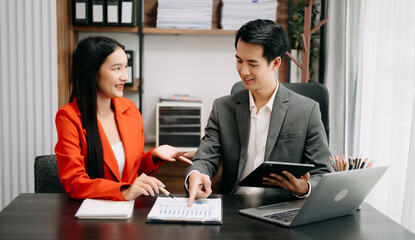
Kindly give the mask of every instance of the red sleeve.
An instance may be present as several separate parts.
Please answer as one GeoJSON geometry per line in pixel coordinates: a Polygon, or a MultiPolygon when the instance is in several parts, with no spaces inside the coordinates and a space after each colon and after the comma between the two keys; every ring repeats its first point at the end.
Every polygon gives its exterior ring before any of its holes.
{"type": "Polygon", "coordinates": [[[142,174],[140,173],[144,173],[147,175],[152,176],[156,174],[158,172],[157,169],[162,166],[165,162],[165,161],[158,159],[157,159],[154,161],[153,162],[152,153],[155,148],[154,148],[142,155],[142,160],[138,171],[138,175],[142,174]]]}
{"type": "Polygon", "coordinates": [[[128,186],[128,183],[117,182],[109,179],[90,179],[85,169],[85,164],[84,160],[86,156],[86,141],[80,119],[75,112],[59,110],[55,120],[57,129],[58,139],[57,143],[55,147],[55,152],[57,156],[60,179],[68,195],[72,198],[78,199],[93,198],[98,198],[116,200],[124,200],[120,190],[122,186],[128,186]]]}

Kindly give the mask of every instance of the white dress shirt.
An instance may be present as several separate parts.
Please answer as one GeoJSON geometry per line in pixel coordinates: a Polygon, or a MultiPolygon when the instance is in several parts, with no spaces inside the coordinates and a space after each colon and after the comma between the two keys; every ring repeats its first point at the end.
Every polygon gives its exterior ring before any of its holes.
{"type": "Polygon", "coordinates": [[[120,178],[122,178],[123,174],[123,172],[125,165],[125,154],[123,144],[124,143],[121,142],[111,145],[113,151],[117,161],[119,169],[120,174],[120,178]]]}
{"type": "MultiPolygon", "coordinates": [[[[249,91],[250,113],[250,131],[246,163],[240,179],[243,179],[264,161],[267,138],[271,116],[275,96],[278,90],[279,84],[277,86],[267,104],[259,109],[258,111],[251,91],[249,91]]],[[[257,195],[265,194],[265,188],[249,187],[238,187],[236,190],[236,194],[257,195]]]]}

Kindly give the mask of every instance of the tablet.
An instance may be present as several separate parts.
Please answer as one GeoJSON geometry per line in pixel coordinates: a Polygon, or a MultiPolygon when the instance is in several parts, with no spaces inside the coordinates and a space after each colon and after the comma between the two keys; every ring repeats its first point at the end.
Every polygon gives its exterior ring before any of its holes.
{"type": "Polygon", "coordinates": [[[260,165],[247,176],[239,182],[239,186],[257,187],[276,188],[281,188],[277,186],[275,186],[262,184],[263,180],[263,177],[269,177],[270,173],[274,173],[282,175],[281,171],[285,170],[289,172],[298,178],[316,167],[312,164],[303,164],[299,163],[281,162],[265,162],[260,165]]]}

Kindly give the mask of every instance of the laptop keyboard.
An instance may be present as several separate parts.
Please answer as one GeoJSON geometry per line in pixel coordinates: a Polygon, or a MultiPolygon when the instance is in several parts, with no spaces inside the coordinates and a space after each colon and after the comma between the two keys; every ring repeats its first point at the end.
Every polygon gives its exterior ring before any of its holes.
{"type": "Polygon", "coordinates": [[[263,216],[265,217],[273,219],[284,222],[291,222],[294,218],[298,212],[299,210],[300,209],[295,209],[293,210],[282,212],[275,213],[263,216]]]}

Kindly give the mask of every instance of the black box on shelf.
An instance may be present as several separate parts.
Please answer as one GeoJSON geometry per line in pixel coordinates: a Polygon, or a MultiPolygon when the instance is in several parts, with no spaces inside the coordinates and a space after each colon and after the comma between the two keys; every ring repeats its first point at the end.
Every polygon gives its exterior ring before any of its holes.
{"type": "Polygon", "coordinates": [[[125,84],[125,86],[134,86],[136,83],[135,77],[134,73],[135,75],[134,67],[135,69],[134,62],[135,55],[134,51],[126,50],[125,51],[127,58],[128,62],[127,66],[128,76],[128,80],[125,84]]]}
{"type": "Polygon", "coordinates": [[[202,103],[176,102],[170,101],[172,102],[161,102],[157,104],[156,119],[157,117],[156,136],[156,146],[167,144],[179,148],[194,150],[199,146],[202,135],[202,103]]]}

